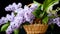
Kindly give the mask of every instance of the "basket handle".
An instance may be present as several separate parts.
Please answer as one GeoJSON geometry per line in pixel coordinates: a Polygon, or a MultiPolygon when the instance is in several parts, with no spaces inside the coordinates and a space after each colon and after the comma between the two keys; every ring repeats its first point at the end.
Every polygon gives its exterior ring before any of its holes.
{"type": "Polygon", "coordinates": [[[34,3],[32,3],[26,6],[30,6],[34,3]]]}

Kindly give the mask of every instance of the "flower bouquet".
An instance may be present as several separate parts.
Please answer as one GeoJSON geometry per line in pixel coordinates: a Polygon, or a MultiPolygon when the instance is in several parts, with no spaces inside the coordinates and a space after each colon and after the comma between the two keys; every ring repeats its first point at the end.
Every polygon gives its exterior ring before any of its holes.
{"type": "Polygon", "coordinates": [[[2,17],[0,20],[0,25],[5,24],[1,27],[1,31],[6,31],[6,34],[10,34],[14,31],[15,34],[18,34],[18,30],[21,25],[22,24],[27,22],[25,21],[29,22],[30,25],[23,25],[24,29],[26,30],[27,34],[40,34],[38,33],[43,34],[46,32],[46,31],[48,27],[48,22],[49,18],[48,14],[51,14],[52,11],[53,13],[52,8],[53,6],[59,2],[59,0],[46,0],[42,3],[44,4],[41,4],[35,1],[32,2],[34,3],[27,5],[25,5],[23,9],[22,6],[22,4],[21,3],[15,4],[17,3],[13,3],[11,6],[11,4],[4,9],[7,11],[11,11],[12,12],[11,15],[7,14],[6,17],[2,17]]]}
{"type": "MultiPolygon", "coordinates": [[[[38,33],[43,34],[46,32],[46,31],[48,27],[48,21],[51,16],[47,15],[49,14],[53,14],[54,15],[55,14],[53,10],[52,9],[53,6],[59,2],[56,0],[52,1],[52,0],[51,1],[47,0],[45,0],[43,4],[38,3],[40,4],[37,9],[33,10],[35,11],[31,13],[35,16],[34,22],[33,20],[33,24],[29,25],[24,25],[24,27],[28,34],[40,34],[38,33]]],[[[35,1],[34,0],[34,2],[35,2],[35,1]]],[[[55,12],[56,12],[56,11],[55,10],[55,12]]]]}

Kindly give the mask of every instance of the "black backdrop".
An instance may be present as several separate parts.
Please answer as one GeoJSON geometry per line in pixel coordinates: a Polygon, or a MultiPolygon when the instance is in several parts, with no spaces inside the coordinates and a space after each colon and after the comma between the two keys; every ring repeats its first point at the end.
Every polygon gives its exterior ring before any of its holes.
{"type": "MultiPolygon", "coordinates": [[[[33,0],[0,0],[0,18],[4,16],[6,16],[6,14],[10,14],[12,12],[7,12],[3,9],[10,4],[12,4],[14,2],[19,3],[20,2],[24,5],[22,7],[25,5],[29,4],[33,2],[33,0]]],[[[52,31],[54,33],[52,34],[56,34],[60,33],[60,29],[56,24],[53,31],[52,29],[51,31],[51,29],[50,25],[46,33],[47,34],[51,34],[52,31]]],[[[56,5],[53,7],[53,9],[57,9],[55,8],[60,7],[60,3],[56,5]]],[[[20,34],[21,34],[25,34],[24,29],[20,29],[20,34]],[[22,32],[23,32],[24,33],[22,33],[22,32]]],[[[43,3],[44,0],[36,0],[37,2],[42,3],[43,3]]],[[[1,33],[5,34],[5,32],[0,32],[0,34],[3,34],[1,33]]],[[[0,27],[1,27],[1,26],[0,25],[0,27]]]]}

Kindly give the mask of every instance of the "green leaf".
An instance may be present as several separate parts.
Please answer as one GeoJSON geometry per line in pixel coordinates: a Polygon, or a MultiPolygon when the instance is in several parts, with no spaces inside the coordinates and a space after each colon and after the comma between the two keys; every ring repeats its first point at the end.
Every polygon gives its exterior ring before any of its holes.
{"type": "Polygon", "coordinates": [[[19,30],[17,29],[15,29],[14,32],[14,34],[19,34],[19,30]]]}
{"type": "Polygon", "coordinates": [[[14,13],[15,17],[17,14],[18,13],[14,13]]]}
{"type": "Polygon", "coordinates": [[[34,16],[35,14],[35,17],[39,18],[39,16],[41,12],[40,8],[41,10],[41,6],[39,6],[34,12],[32,12],[34,16]]]}
{"type": "Polygon", "coordinates": [[[57,2],[59,2],[59,0],[45,0],[43,4],[43,7],[44,11],[47,11],[50,6],[52,6],[57,2]]]}
{"type": "Polygon", "coordinates": [[[8,28],[9,24],[8,22],[7,24],[5,24],[1,27],[1,31],[4,31],[8,28]]]}
{"type": "Polygon", "coordinates": [[[43,17],[45,12],[41,11],[39,17],[42,18],[43,17]]]}
{"type": "Polygon", "coordinates": [[[33,3],[38,4],[38,6],[42,5],[34,0],[33,1],[33,3]]]}
{"type": "Polygon", "coordinates": [[[41,21],[45,24],[49,23],[48,22],[48,16],[47,16],[41,21]]]}

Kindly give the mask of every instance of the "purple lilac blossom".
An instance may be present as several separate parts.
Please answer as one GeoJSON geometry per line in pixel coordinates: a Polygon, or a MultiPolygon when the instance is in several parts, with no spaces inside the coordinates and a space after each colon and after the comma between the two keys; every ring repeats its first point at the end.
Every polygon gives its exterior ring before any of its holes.
{"type": "Polygon", "coordinates": [[[30,9],[35,10],[38,6],[38,4],[32,4],[30,8],[30,9]]]}
{"type": "Polygon", "coordinates": [[[4,17],[3,16],[0,20],[0,25],[4,24],[8,22],[8,19],[4,17]]]}
{"type": "Polygon", "coordinates": [[[6,31],[6,34],[11,34],[13,30],[12,29],[10,25],[6,31]]]}
{"type": "Polygon", "coordinates": [[[20,3],[16,4],[16,3],[11,4],[13,5],[7,5],[9,6],[5,7],[5,11],[14,11],[22,7],[22,4],[20,3]]]}
{"type": "Polygon", "coordinates": [[[11,25],[7,28],[6,33],[9,33],[9,34],[13,32],[11,31],[15,31],[13,30],[20,28],[18,27],[22,24],[23,20],[23,17],[15,17],[14,21],[9,24],[11,25]],[[9,32],[9,31],[10,31],[11,32],[9,32]]]}
{"type": "Polygon", "coordinates": [[[6,17],[9,21],[13,21],[14,20],[14,16],[15,16],[12,12],[11,15],[7,14],[6,17]]]}
{"type": "Polygon", "coordinates": [[[18,8],[16,3],[13,3],[12,6],[11,10],[12,8],[12,12],[13,11],[17,9],[18,8]]]}
{"type": "MultiPolygon", "coordinates": [[[[7,28],[6,32],[7,34],[11,34],[13,30],[14,31],[16,29],[18,29],[20,25],[26,21],[29,21],[27,22],[32,23],[34,18],[35,18],[33,14],[32,13],[35,9],[35,8],[39,7],[37,5],[33,4],[30,8],[26,5],[25,4],[24,9],[20,8],[19,6],[21,5],[19,4],[21,3],[17,4],[20,5],[18,6],[15,8],[19,7],[18,10],[17,8],[14,12],[18,13],[16,14],[18,15],[14,16],[14,13],[11,13],[11,15],[7,14],[7,16],[6,16],[10,22],[10,26],[7,28]],[[14,19],[12,18],[14,17],[14,19]]],[[[13,5],[13,7],[14,7],[14,6],[13,5]]]]}
{"type": "Polygon", "coordinates": [[[20,9],[17,9],[13,12],[18,13],[24,9],[22,8],[18,8],[20,9]]]}
{"type": "Polygon", "coordinates": [[[59,18],[55,18],[54,20],[53,18],[54,23],[58,23],[59,22],[59,18]]]}
{"type": "Polygon", "coordinates": [[[3,17],[1,18],[2,22],[3,23],[4,23],[8,22],[7,18],[3,17]]]}
{"type": "Polygon", "coordinates": [[[58,17],[54,19],[53,18],[54,23],[56,23],[60,28],[60,18],[58,17]]]}
{"type": "Polygon", "coordinates": [[[50,25],[51,24],[55,24],[53,22],[53,18],[49,18],[48,24],[50,25]]]}
{"type": "Polygon", "coordinates": [[[22,6],[21,2],[20,4],[19,2],[17,6],[19,7],[17,8],[19,8],[23,7],[22,6]]]}
{"type": "Polygon", "coordinates": [[[11,11],[11,8],[7,7],[6,6],[5,11],[11,11]]]}
{"type": "Polygon", "coordinates": [[[0,25],[2,25],[2,20],[0,18],[0,25]]]}
{"type": "Polygon", "coordinates": [[[26,21],[30,22],[33,18],[34,20],[34,16],[31,12],[27,11],[28,12],[25,12],[24,16],[26,19],[26,21]]]}
{"type": "Polygon", "coordinates": [[[28,10],[29,8],[26,4],[24,7],[24,10],[28,10]]]}

